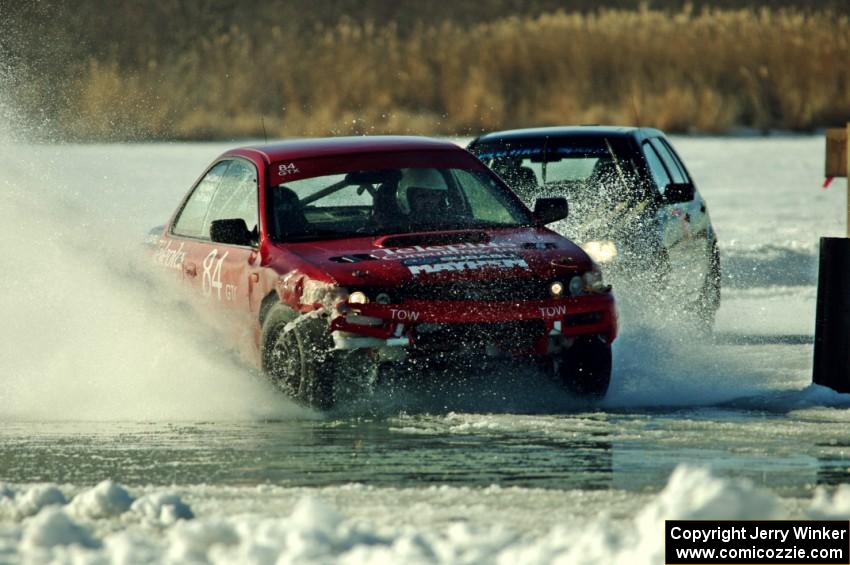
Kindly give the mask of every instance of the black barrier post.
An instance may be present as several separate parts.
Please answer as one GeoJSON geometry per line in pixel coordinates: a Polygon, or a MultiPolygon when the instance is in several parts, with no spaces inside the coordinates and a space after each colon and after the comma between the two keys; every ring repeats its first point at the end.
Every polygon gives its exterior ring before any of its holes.
{"type": "Polygon", "coordinates": [[[825,238],[820,239],[820,250],[816,316],[813,382],[843,393],[850,392],[850,238],[825,238]]]}
{"type": "Polygon", "coordinates": [[[824,173],[829,181],[834,177],[847,177],[847,228],[848,238],[820,238],[820,249],[814,355],[813,382],[843,393],[850,392],[850,175],[847,170],[850,159],[850,121],[845,128],[827,129],[824,173]]]}

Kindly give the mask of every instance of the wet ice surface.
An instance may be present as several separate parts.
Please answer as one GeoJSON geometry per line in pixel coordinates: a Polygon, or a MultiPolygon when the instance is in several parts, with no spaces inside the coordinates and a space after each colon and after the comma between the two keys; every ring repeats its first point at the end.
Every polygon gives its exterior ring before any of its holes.
{"type": "Polygon", "coordinates": [[[0,339],[0,482],[0,557],[0,561],[85,560],[263,562],[302,560],[465,562],[546,562],[560,556],[567,562],[657,562],[663,518],[850,517],[850,491],[836,486],[850,481],[850,397],[810,385],[818,236],[843,234],[844,194],[838,183],[822,192],[823,139],[819,137],[757,139],[674,139],[706,199],[720,239],[724,278],[723,303],[713,341],[683,333],[674,318],[644,311],[639,297],[618,286],[624,330],[615,347],[615,377],[609,397],[599,406],[584,405],[525,375],[462,378],[437,385],[379,392],[369,402],[322,417],[280,400],[200,331],[190,328],[159,288],[135,284],[141,275],[131,245],[168,216],[194,177],[227,145],[207,144],[13,147],[3,153],[2,184],[20,224],[2,226],[2,309],[9,314],[0,339]],[[189,508],[194,519],[180,519],[179,503],[189,508]]]}
{"type": "Polygon", "coordinates": [[[847,410],[830,394],[814,390],[793,394],[802,408],[774,412],[775,405],[789,400],[778,393],[774,400],[759,397],[737,401],[722,407],[582,412],[560,415],[447,413],[304,421],[196,423],[8,423],[0,434],[0,466],[4,479],[16,483],[49,482],[83,485],[109,478],[128,486],[197,484],[243,486],[320,487],[356,483],[377,487],[422,488],[437,485],[480,487],[494,485],[549,489],[653,491],[663,486],[677,463],[708,464],[725,476],[744,477],[784,495],[807,496],[816,485],[849,482],[850,453],[846,439],[847,410]],[[838,402],[840,407],[823,408],[822,403],[838,402]]]}

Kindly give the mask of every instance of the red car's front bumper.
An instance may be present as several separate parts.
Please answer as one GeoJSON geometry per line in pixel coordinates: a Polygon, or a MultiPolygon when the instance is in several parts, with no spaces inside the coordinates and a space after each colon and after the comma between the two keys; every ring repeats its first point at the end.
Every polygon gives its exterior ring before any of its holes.
{"type": "Polygon", "coordinates": [[[533,301],[480,303],[482,302],[408,300],[399,304],[340,304],[329,326],[338,349],[415,345],[417,340],[417,327],[446,327],[483,326],[535,321],[538,335],[521,337],[530,338],[533,345],[527,353],[542,355],[548,353],[550,337],[574,338],[580,336],[599,335],[610,344],[617,336],[617,315],[613,295],[607,292],[566,298],[533,301]]]}

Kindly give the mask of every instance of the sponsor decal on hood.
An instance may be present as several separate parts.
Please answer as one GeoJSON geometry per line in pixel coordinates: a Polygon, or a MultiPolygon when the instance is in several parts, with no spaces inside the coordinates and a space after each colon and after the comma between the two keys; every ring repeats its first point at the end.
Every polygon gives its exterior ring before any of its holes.
{"type": "Polygon", "coordinates": [[[444,255],[401,259],[401,263],[406,266],[413,276],[450,271],[470,271],[484,269],[512,269],[519,268],[528,270],[529,266],[522,257],[514,253],[492,253],[488,253],[444,255]]]}
{"type": "Polygon", "coordinates": [[[380,256],[381,259],[395,260],[419,257],[433,257],[447,255],[455,255],[475,253],[477,254],[484,253],[514,250],[518,247],[515,243],[499,242],[488,242],[486,243],[463,243],[444,245],[422,246],[418,245],[404,248],[383,248],[374,250],[373,253],[380,256]]]}

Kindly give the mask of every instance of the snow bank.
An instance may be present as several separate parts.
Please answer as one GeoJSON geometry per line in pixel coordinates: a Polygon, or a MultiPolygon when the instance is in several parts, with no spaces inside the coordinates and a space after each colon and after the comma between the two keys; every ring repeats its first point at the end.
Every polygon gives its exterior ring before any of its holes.
{"type": "Polygon", "coordinates": [[[232,546],[238,546],[240,542],[240,536],[235,525],[224,520],[213,519],[201,522],[193,522],[179,525],[169,532],[165,553],[167,553],[169,560],[176,562],[204,562],[211,549],[215,547],[217,552],[223,551],[232,546]]]}
{"type": "Polygon", "coordinates": [[[776,497],[768,493],[757,489],[747,480],[732,480],[716,477],[707,469],[688,466],[679,466],[674,470],[665,488],[654,501],[645,508],[637,520],[642,524],[667,519],[713,520],[728,519],[754,520],[774,518],[778,511],[778,502],[776,497]]]}
{"type": "Polygon", "coordinates": [[[635,520],[637,538],[629,548],[625,548],[620,557],[622,563],[664,563],[664,543],[660,528],[665,519],[711,520],[741,520],[778,519],[780,510],[779,501],[775,495],[756,489],[749,480],[732,480],[715,477],[706,469],[679,465],[672,474],[665,489],[639,513],[635,520]]]}
{"type": "MultiPolygon", "coordinates": [[[[279,515],[248,514],[190,520],[194,512],[176,494],[148,493],[134,500],[127,490],[109,480],[78,494],[67,506],[48,505],[32,517],[20,517],[14,525],[19,540],[12,561],[66,561],[115,563],[132,562],[262,563],[514,563],[604,563],[636,565],[663,563],[663,523],[665,519],[772,519],[790,517],[782,500],[747,481],[719,477],[704,468],[680,466],[673,472],[665,488],[630,517],[615,519],[602,515],[587,523],[553,523],[543,534],[519,535],[508,523],[483,527],[460,521],[441,527],[416,527],[394,523],[383,526],[348,519],[316,497],[307,495],[279,515]]],[[[801,517],[846,519],[850,511],[850,485],[843,486],[832,494],[819,490],[801,517]]],[[[21,489],[0,484],[0,500],[50,500],[59,489],[51,485],[21,489]]]]}
{"type": "Polygon", "coordinates": [[[28,521],[24,530],[21,546],[25,551],[43,548],[53,548],[57,546],[77,545],[89,548],[96,548],[100,545],[85,528],[76,523],[64,510],[57,508],[51,508],[40,513],[28,521]]]}
{"type": "Polygon", "coordinates": [[[818,487],[808,513],[812,519],[823,520],[846,520],[850,519],[850,485],[844,484],[838,487],[831,497],[823,487],[818,487]]]}
{"type": "Polygon", "coordinates": [[[161,559],[162,551],[149,540],[139,536],[133,529],[153,526],[168,527],[179,521],[193,518],[192,510],[179,496],[169,493],[150,493],[136,499],[122,486],[108,479],[90,489],[81,491],[70,501],[59,487],[51,484],[28,486],[15,486],[0,482],[0,561],[6,563],[6,557],[11,557],[13,562],[87,562],[91,559],[100,562],[124,563],[157,561],[161,559]],[[4,527],[7,522],[14,524],[11,528],[4,527]],[[97,532],[107,532],[99,538],[97,532]]]}
{"type": "Polygon", "coordinates": [[[133,503],[133,497],[121,486],[109,480],[102,482],[95,487],[76,496],[69,505],[69,510],[72,514],[95,519],[112,517],[121,515],[129,509],[133,503]]]}
{"type": "Polygon", "coordinates": [[[21,492],[15,493],[15,497],[9,501],[12,502],[13,513],[19,517],[25,517],[32,516],[40,512],[44,507],[62,505],[67,504],[67,499],[61,490],[53,484],[46,484],[32,487],[21,492]]]}
{"type": "Polygon", "coordinates": [[[168,493],[156,493],[142,497],[132,503],[131,510],[140,516],[149,523],[166,526],[175,524],[179,520],[188,520],[194,517],[190,507],[182,501],[180,497],[174,494],[168,493]]]}
{"type": "Polygon", "coordinates": [[[327,560],[363,543],[369,545],[375,542],[375,537],[352,528],[337,512],[315,498],[306,497],[297,502],[289,518],[259,518],[250,516],[226,520],[221,519],[187,522],[178,524],[168,533],[168,545],[165,550],[169,559],[177,562],[196,561],[209,561],[218,563],[259,562],[273,563],[280,557],[289,562],[311,562],[327,560]]]}

